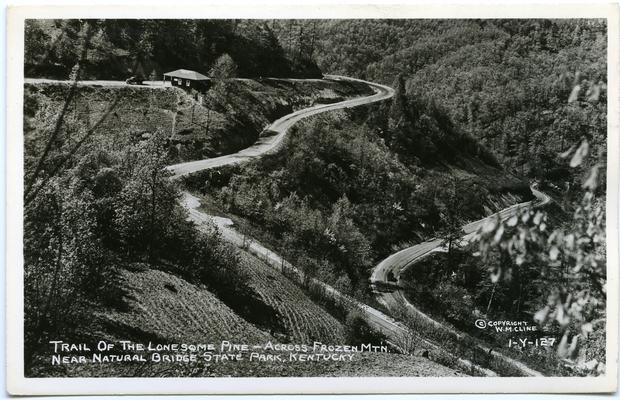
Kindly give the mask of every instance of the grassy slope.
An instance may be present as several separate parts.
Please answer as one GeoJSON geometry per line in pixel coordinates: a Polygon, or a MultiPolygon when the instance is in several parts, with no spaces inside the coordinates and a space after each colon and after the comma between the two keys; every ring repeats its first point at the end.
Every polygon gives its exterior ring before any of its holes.
{"type": "MultiPolygon", "coordinates": [[[[329,103],[370,92],[367,87],[349,83],[317,80],[307,82],[266,79],[261,82],[250,80],[236,80],[224,82],[208,91],[201,101],[197,93],[190,93],[178,88],[169,87],[155,90],[132,87],[107,87],[83,86],[78,88],[75,99],[69,106],[65,124],[78,130],[74,136],[76,140],[109,110],[108,115],[94,134],[98,143],[110,149],[118,149],[130,142],[146,138],[154,131],[159,129],[170,134],[170,140],[173,145],[171,162],[179,162],[231,153],[248,146],[255,141],[262,130],[272,121],[295,110],[317,103],[329,103]]],[[[69,91],[69,84],[39,84],[25,84],[26,114],[33,117],[29,120],[33,126],[48,127],[53,125],[69,91]],[[34,114],[29,113],[28,109],[36,110],[34,114]]],[[[27,140],[35,140],[35,146],[43,146],[38,137],[27,137],[27,140]]]]}
{"type": "MultiPolygon", "coordinates": [[[[209,340],[216,341],[232,339],[249,343],[261,343],[274,338],[238,316],[212,293],[170,273],[149,269],[141,271],[122,270],[121,274],[128,310],[108,310],[98,313],[103,327],[110,329],[110,335],[115,336],[115,331],[124,333],[131,331],[142,330],[150,336],[158,337],[173,341],[200,341],[209,340]]],[[[327,343],[340,343],[343,339],[343,325],[321,308],[313,303],[303,291],[289,280],[250,254],[240,250],[242,270],[248,274],[250,286],[262,301],[274,308],[279,315],[284,328],[283,332],[275,326],[273,330],[283,334],[279,339],[296,343],[311,343],[315,340],[327,343]]]]}
{"type": "MultiPolygon", "coordinates": [[[[106,339],[111,341],[128,340],[144,343],[214,343],[217,347],[222,340],[228,340],[238,343],[263,344],[269,341],[273,343],[288,343],[264,332],[239,317],[211,293],[172,274],[157,270],[145,269],[141,270],[121,270],[121,280],[126,291],[125,301],[129,307],[125,310],[109,310],[95,312],[93,323],[100,331],[96,333],[98,339],[106,339]]],[[[300,363],[252,362],[247,359],[239,362],[207,363],[201,360],[187,365],[180,363],[168,363],[76,364],[54,367],[48,366],[33,372],[33,376],[169,376],[454,376],[463,374],[426,358],[388,353],[356,353],[351,362],[314,362],[300,363]]],[[[283,315],[287,329],[294,327],[289,336],[292,344],[309,343],[313,340],[334,344],[342,343],[342,325],[314,303],[298,288],[258,260],[244,253],[242,262],[250,274],[250,285],[283,315]],[[301,323],[295,319],[304,319],[301,323]]],[[[290,351],[265,353],[282,354],[287,359],[290,351]]]]}
{"type": "Polygon", "coordinates": [[[102,323],[112,328],[112,335],[117,328],[122,332],[126,330],[138,329],[168,341],[197,342],[227,340],[231,338],[250,343],[259,343],[270,338],[269,334],[260,330],[236,315],[233,311],[210,292],[171,274],[156,270],[148,270],[137,272],[121,271],[124,287],[127,292],[126,298],[130,309],[126,312],[114,310],[99,313],[102,323]]]}
{"type": "Polygon", "coordinates": [[[316,340],[328,343],[343,343],[343,325],[323,309],[311,301],[308,297],[299,287],[257,258],[246,252],[242,252],[241,262],[250,279],[249,284],[266,304],[274,308],[280,314],[286,333],[287,339],[294,343],[311,343],[316,340]]]}

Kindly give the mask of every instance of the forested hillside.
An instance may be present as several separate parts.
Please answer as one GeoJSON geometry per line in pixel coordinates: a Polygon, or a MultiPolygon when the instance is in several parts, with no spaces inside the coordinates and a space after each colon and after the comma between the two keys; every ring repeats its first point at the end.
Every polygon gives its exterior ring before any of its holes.
{"type": "Polygon", "coordinates": [[[369,271],[378,261],[406,243],[423,241],[450,228],[447,217],[453,216],[452,229],[460,222],[474,220],[530,197],[529,189],[526,183],[500,169],[489,153],[478,147],[474,140],[452,127],[442,126],[445,119],[442,114],[421,104],[403,104],[396,100],[387,110],[383,106],[362,108],[358,115],[345,113],[317,118],[296,128],[282,153],[226,171],[206,171],[189,180],[191,187],[215,196],[216,203],[226,211],[247,220],[246,228],[249,235],[268,243],[309,274],[335,286],[340,290],[367,300],[369,271]],[[421,116],[422,125],[410,119],[409,112],[421,116]],[[365,122],[370,114],[372,121],[365,122]]]}
{"type": "Polygon", "coordinates": [[[178,20],[172,19],[150,20],[80,20],[26,20],[25,63],[25,77],[41,77],[67,79],[80,62],[82,79],[125,79],[132,75],[141,75],[152,80],[161,80],[163,73],[182,68],[194,70],[206,74],[214,67],[221,56],[228,55],[236,65],[236,75],[242,77],[321,77],[321,71],[309,58],[285,52],[269,26],[262,21],[244,20],[178,20]]]}
{"type": "Polygon", "coordinates": [[[569,171],[557,156],[584,138],[588,139],[594,153],[605,152],[606,112],[606,25],[604,20],[359,20],[326,21],[275,21],[273,31],[277,33],[281,42],[315,59],[322,70],[328,73],[340,73],[389,84],[396,82],[399,75],[403,76],[408,98],[428,98],[445,110],[450,120],[492,150],[504,166],[524,176],[557,182],[570,179],[569,171]]]}
{"type": "MultiPolygon", "coordinates": [[[[411,296],[429,312],[464,329],[472,331],[471,318],[498,318],[519,315],[562,337],[556,353],[563,363],[543,352],[528,353],[540,369],[559,368],[551,374],[601,374],[605,369],[605,209],[607,137],[607,36],[605,20],[396,20],[290,21],[275,23],[281,41],[312,55],[324,72],[351,75],[396,86],[397,94],[390,109],[369,118],[371,125],[380,127],[378,134],[403,163],[427,167],[438,159],[453,160],[449,145],[436,139],[462,137],[463,133],[477,139],[475,154],[527,180],[539,182],[558,204],[541,211],[525,210],[505,223],[490,224],[481,234],[478,253],[476,247],[436,256],[408,274],[411,296]],[[482,254],[482,260],[471,254],[482,254]]],[[[450,238],[451,213],[442,213],[443,236],[450,238]]],[[[457,146],[459,155],[467,147],[457,146]]],[[[470,204],[467,200],[452,205],[470,204]]]]}

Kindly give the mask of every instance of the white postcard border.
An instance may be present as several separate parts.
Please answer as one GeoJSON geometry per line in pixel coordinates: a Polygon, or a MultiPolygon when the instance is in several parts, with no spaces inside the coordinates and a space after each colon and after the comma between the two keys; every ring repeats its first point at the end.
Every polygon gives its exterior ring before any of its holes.
{"type": "Polygon", "coordinates": [[[47,395],[76,394],[185,394],[208,393],[214,394],[337,393],[563,393],[610,392],[617,390],[618,298],[618,152],[620,148],[618,129],[620,112],[619,103],[619,11],[617,5],[586,4],[524,5],[393,5],[254,5],[176,5],[172,7],[146,5],[116,6],[22,6],[9,8],[7,14],[7,115],[6,161],[6,266],[7,388],[11,394],[47,395]],[[23,373],[23,112],[23,64],[24,20],[28,18],[122,18],[130,18],[606,18],[608,22],[608,160],[607,187],[607,374],[600,377],[547,377],[541,378],[411,377],[263,378],[24,378],[23,373]]]}

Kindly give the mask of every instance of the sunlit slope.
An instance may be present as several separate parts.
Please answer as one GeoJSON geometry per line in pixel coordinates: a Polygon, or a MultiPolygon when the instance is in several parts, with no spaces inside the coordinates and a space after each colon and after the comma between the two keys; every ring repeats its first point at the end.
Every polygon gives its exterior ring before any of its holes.
{"type": "Polygon", "coordinates": [[[316,340],[326,343],[340,343],[344,342],[343,333],[343,325],[326,311],[313,302],[301,289],[288,279],[249,253],[242,252],[241,262],[250,277],[249,284],[258,294],[266,304],[272,307],[279,313],[284,330],[284,334],[294,343],[311,343],[316,340]]]}

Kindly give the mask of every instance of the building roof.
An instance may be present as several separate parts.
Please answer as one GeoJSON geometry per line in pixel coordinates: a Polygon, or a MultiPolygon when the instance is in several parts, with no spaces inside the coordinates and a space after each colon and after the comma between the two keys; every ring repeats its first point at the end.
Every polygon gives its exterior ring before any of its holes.
{"type": "Polygon", "coordinates": [[[184,79],[195,80],[206,80],[210,79],[206,76],[195,71],[183,69],[179,69],[177,70],[165,73],[164,72],[164,76],[170,76],[184,79]]]}

